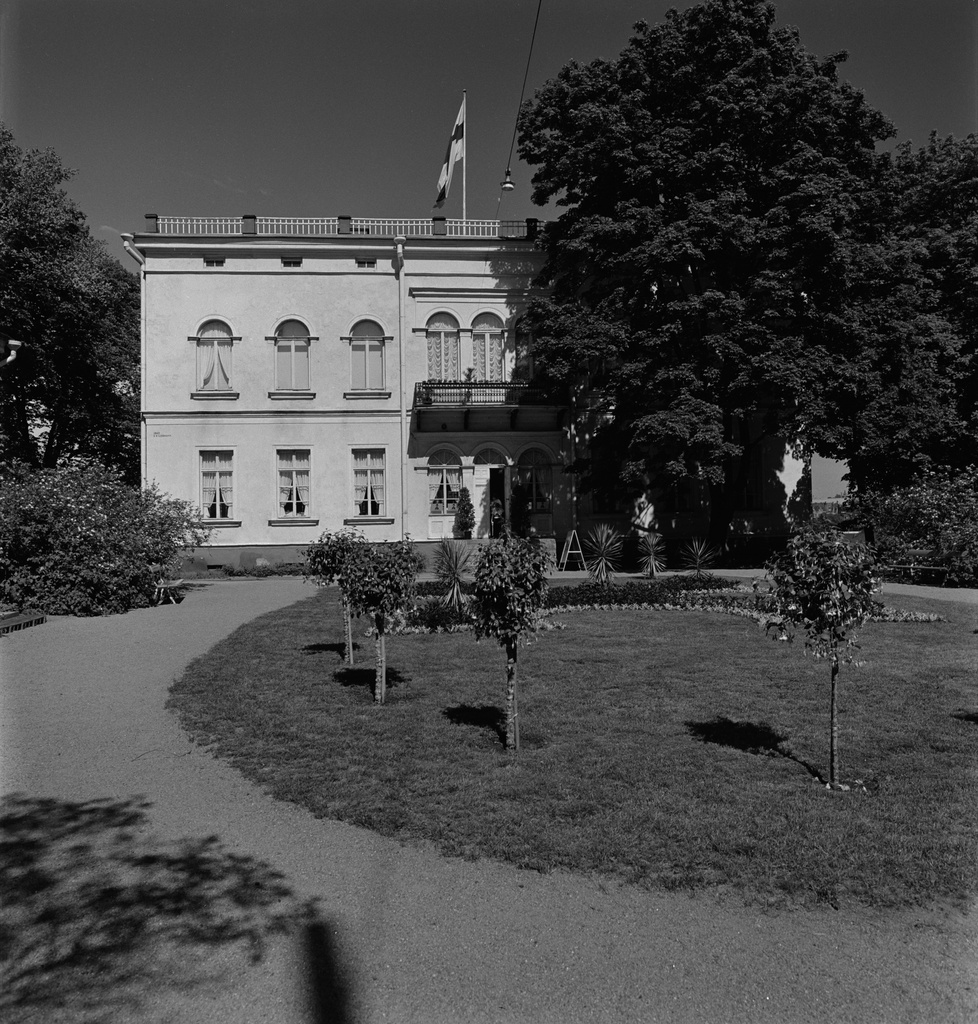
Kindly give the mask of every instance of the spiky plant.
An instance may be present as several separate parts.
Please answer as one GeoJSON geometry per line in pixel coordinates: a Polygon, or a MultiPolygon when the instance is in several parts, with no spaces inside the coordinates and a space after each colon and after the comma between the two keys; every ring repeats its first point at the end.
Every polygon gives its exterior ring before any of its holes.
{"type": "Polygon", "coordinates": [[[600,524],[592,529],[584,541],[585,555],[585,564],[591,579],[601,585],[610,586],[613,581],[614,573],[619,571],[623,542],[620,532],[608,524],[600,524]]]}
{"type": "Polygon", "coordinates": [[[694,577],[701,578],[708,575],[708,570],[715,566],[720,557],[720,551],[702,538],[694,538],[684,546],[682,554],[682,563],[684,568],[692,573],[694,577]]]}
{"type": "Polygon", "coordinates": [[[661,534],[650,532],[642,535],[639,542],[639,555],[641,568],[648,577],[655,577],[665,569],[665,545],[661,534]]]}
{"type": "Polygon", "coordinates": [[[445,538],[439,544],[436,550],[434,565],[434,571],[445,592],[442,599],[445,604],[457,610],[463,608],[467,602],[461,586],[470,578],[468,572],[472,559],[472,549],[461,541],[445,538]]]}

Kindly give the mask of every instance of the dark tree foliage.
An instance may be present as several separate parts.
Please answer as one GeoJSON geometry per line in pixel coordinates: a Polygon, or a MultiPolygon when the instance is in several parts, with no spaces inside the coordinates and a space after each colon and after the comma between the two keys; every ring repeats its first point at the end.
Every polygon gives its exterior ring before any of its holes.
{"type": "Polygon", "coordinates": [[[0,458],[7,463],[15,459],[37,467],[56,468],[74,460],[90,460],[120,470],[129,482],[138,482],[139,362],[139,282],[90,235],[84,216],[61,187],[72,176],[53,151],[21,151],[7,128],[0,124],[0,330],[25,343],[16,360],[5,369],[0,380],[0,458]]]}
{"type": "Polygon", "coordinates": [[[547,258],[540,281],[550,292],[529,309],[537,365],[553,387],[587,394],[592,472],[584,483],[601,487],[603,475],[637,493],[691,474],[709,482],[712,542],[722,542],[747,480],[751,451],[772,434],[799,441],[806,448],[874,465],[888,436],[930,441],[955,425],[947,403],[958,358],[957,341],[908,243],[894,250],[891,224],[891,160],[875,146],[895,134],[892,124],[837,74],[845,53],[819,58],[804,50],[794,29],[775,26],[773,5],[755,0],[709,0],[652,26],[642,23],[618,59],[568,64],[525,105],[520,121],[520,154],[535,167],[533,201],[567,208],[541,237],[547,258]],[[901,420],[899,410],[913,403],[913,417],[901,420]]]}

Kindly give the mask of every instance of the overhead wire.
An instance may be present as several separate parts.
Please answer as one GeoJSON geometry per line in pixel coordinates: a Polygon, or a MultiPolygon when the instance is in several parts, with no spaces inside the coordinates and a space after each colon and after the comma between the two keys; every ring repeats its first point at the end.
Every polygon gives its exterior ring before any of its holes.
{"type": "MultiPolygon", "coordinates": [[[[537,8],[529,48],[515,121],[510,150],[508,156],[504,181],[509,180],[511,172],[511,163],[518,131],[519,117],[524,98],[533,51],[543,0],[538,0],[537,8]]],[[[497,202],[496,218],[498,221],[503,189],[501,183],[500,193],[497,202]]]]}

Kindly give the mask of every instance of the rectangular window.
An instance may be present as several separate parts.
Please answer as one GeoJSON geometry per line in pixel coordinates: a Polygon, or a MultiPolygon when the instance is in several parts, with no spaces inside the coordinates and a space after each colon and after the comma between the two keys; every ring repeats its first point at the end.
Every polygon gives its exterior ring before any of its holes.
{"type": "Polygon", "coordinates": [[[218,257],[205,257],[203,261],[205,267],[223,267],[225,264],[225,259],[218,257]]]}
{"type": "Polygon", "coordinates": [[[233,519],[233,453],[229,451],[202,451],[200,455],[201,461],[201,507],[204,518],[212,520],[233,519]]]}
{"type": "Polygon", "coordinates": [[[279,337],[276,341],[276,389],[281,390],[309,390],[309,338],[279,337]]]}
{"type": "Polygon", "coordinates": [[[354,449],[353,453],[354,475],[354,515],[362,517],[381,517],[386,515],[385,490],[385,453],[383,449],[354,449]]]}
{"type": "Polygon", "coordinates": [[[281,261],[282,266],[288,268],[298,268],[302,266],[303,262],[302,258],[282,258],[281,261]]]}
{"type": "Polygon", "coordinates": [[[352,367],[351,382],[353,390],[382,390],[384,386],[384,340],[378,337],[354,337],[352,341],[352,367]]]}
{"type": "Polygon", "coordinates": [[[310,452],[306,449],[301,450],[277,450],[278,492],[278,513],[281,518],[307,518],[310,514],[310,452]]]}
{"type": "Polygon", "coordinates": [[[376,268],[377,263],[376,259],[359,258],[355,260],[356,267],[360,269],[372,269],[376,268]]]}

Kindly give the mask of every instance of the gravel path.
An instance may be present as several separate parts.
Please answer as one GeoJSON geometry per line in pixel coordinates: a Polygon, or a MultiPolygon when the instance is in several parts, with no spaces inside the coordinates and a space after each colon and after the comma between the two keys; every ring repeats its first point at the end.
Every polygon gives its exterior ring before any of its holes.
{"type": "MultiPolygon", "coordinates": [[[[651,894],[560,873],[540,875],[497,864],[448,860],[430,850],[406,848],[349,825],[317,820],[295,806],[278,803],[188,741],[164,706],[169,685],[190,662],[240,625],[310,593],[298,580],[217,583],[193,591],[182,604],[98,619],[59,618],[0,640],[3,689],[0,777],[3,791],[73,800],[144,795],[152,802],[153,828],[162,838],[217,834],[228,847],[272,863],[301,893],[318,894],[349,966],[358,1022],[573,1024],[600,1021],[819,1024],[838,1022],[972,1022],[978,1019],[978,931],[974,913],[829,911],[766,913],[702,896],[651,894]]],[[[229,955],[219,962],[224,974],[191,995],[164,984],[132,1020],[189,1024],[324,1024],[310,1000],[310,959],[294,940],[281,940],[257,967],[229,955]]]]}

